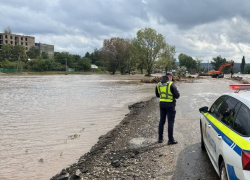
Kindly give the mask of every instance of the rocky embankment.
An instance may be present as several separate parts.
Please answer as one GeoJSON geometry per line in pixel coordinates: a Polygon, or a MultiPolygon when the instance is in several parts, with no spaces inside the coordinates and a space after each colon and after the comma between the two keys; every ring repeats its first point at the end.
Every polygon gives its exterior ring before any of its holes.
{"type": "Polygon", "coordinates": [[[159,118],[158,102],[156,98],[153,98],[146,102],[142,102],[129,106],[130,111],[119,125],[105,135],[100,137],[98,143],[86,154],[79,159],[78,163],[74,164],[67,168],[62,170],[58,175],[54,176],[51,180],[66,180],[89,179],[150,179],[155,177],[160,167],[157,163],[163,154],[156,152],[158,148],[162,147],[163,145],[157,143],[157,130],[159,118]]]}

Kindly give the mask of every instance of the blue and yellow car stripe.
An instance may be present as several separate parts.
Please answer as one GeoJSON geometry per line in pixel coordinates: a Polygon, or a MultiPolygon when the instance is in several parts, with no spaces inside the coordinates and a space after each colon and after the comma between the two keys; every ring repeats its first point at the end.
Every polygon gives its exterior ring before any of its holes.
{"type": "Polygon", "coordinates": [[[231,180],[241,180],[239,179],[238,179],[235,173],[234,167],[230,165],[227,165],[228,172],[230,179],[231,180]]]}
{"type": "Polygon", "coordinates": [[[250,152],[250,143],[245,139],[230,129],[228,127],[208,113],[203,113],[204,116],[209,123],[220,136],[221,134],[222,139],[240,156],[241,156],[242,149],[243,150],[249,152],[250,152]]]}
{"type": "MultiPolygon", "coordinates": [[[[208,122],[219,135],[221,135],[223,141],[231,148],[240,156],[241,156],[241,154],[242,150],[247,151],[245,150],[249,151],[250,147],[249,145],[250,143],[240,136],[234,132],[222,123],[216,119],[211,115],[208,113],[204,113],[203,115],[208,122]],[[236,142],[238,143],[235,143],[236,142]]],[[[228,174],[230,180],[239,180],[236,175],[235,172],[234,167],[231,165],[227,164],[228,174]]]]}

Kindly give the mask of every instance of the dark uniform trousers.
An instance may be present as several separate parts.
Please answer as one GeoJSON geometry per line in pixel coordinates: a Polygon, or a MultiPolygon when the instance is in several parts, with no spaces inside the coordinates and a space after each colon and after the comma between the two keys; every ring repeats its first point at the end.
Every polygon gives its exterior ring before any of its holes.
{"type": "Polygon", "coordinates": [[[164,125],[166,121],[166,115],[168,119],[168,137],[169,141],[173,141],[174,140],[173,135],[174,122],[176,113],[175,106],[170,106],[172,107],[160,107],[160,115],[159,132],[158,130],[159,134],[159,140],[162,140],[163,138],[164,125]]]}

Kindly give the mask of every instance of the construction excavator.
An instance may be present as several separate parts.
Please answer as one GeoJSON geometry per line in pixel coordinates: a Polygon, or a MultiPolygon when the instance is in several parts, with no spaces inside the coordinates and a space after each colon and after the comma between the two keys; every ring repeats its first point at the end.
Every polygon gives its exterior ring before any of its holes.
{"type": "Polygon", "coordinates": [[[227,62],[227,63],[221,65],[217,71],[213,70],[209,71],[209,75],[210,74],[212,78],[223,78],[224,76],[223,72],[222,74],[222,69],[227,66],[231,66],[231,70],[230,71],[231,75],[231,79],[233,74],[234,74],[233,69],[234,65],[234,61],[231,62],[227,62]]]}

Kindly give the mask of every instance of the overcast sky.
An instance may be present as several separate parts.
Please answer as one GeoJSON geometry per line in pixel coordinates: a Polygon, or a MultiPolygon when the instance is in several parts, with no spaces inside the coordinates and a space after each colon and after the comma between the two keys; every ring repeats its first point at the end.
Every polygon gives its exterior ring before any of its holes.
{"type": "Polygon", "coordinates": [[[0,0],[0,31],[3,31],[6,27],[10,27],[13,33],[35,36],[35,41],[55,45],[55,51],[65,51],[74,54],[79,54],[83,56],[86,52],[93,52],[94,48],[98,49],[102,47],[103,40],[113,37],[132,38],[136,37],[136,33],[139,29],[143,29],[149,27],[164,35],[167,43],[176,46],[177,57],[181,52],[193,57],[204,57],[204,62],[211,61],[213,57],[220,55],[228,60],[233,60],[239,63],[244,55],[247,63],[250,63],[250,0],[143,0],[0,0]]]}

